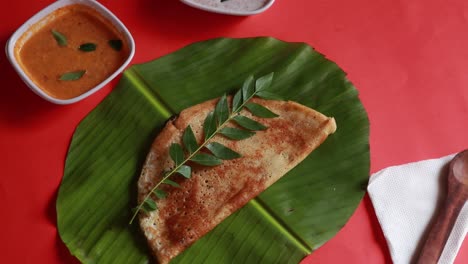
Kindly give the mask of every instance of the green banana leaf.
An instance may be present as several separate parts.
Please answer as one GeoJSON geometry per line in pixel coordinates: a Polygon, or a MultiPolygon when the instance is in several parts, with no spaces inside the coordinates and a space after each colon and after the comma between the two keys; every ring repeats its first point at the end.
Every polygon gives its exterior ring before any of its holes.
{"type": "Polygon", "coordinates": [[[79,124],[74,134],[66,161],[65,171],[57,199],[58,228],[60,236],[73,255],[84,263],[145,263],[153,261],[137,224],[128,225],[132,209],[136,204],[136,184],[143,162],[153,140],[168,119],[185,108],[239,89],[248,75],[253,74],[258,77],[275,71],[272,90],[288,99],[304,104],[336,119],[338,130],[305,160],[276,183],[227,219],[175,259],[172,263],[297,263],[331,238],[343,227],[363,197],[369,174],[368,118],[355,89],[338,66],[304,43],[287,43],[271,37],[236,39],[221,38],[193,44],[171,54],[147,63],[133,66],[125,71],[116,89],[79,124]]]}

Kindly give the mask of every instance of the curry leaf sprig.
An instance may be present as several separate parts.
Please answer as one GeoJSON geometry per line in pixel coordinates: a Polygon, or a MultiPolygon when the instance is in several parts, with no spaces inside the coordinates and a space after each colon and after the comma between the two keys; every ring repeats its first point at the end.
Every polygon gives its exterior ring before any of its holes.
{"type": "Polygon", "coordinates": [[[241,89],[236,92],[232,98],[231,108],[229,106],[227,96],[223,95],[217,103],[215,107],[214,111],[209,112],[204,121],[203,126],[204,137],[201,143],[197,143],[194,133],[190,125],[184,130],[182,137],[182,144],[172,143],[169,149],[169,154],[174,163],[174,167],[169,171],[165,172],[162,178],[148,193],[134,210],[130,223],[131,224],[140,211],[147,212],[157,210],[157,205],[152,195],[158,199],[166,199],[167,193],[160,188],[164,185],[169,185],[175,187],[181,187],[178,183],[169,178],[174,175],[180,175],[186,178],[191,178],[192,169],[188,163],[191,162],[205,166],[216,166],[222,164],[223,160],[238,159],[242,155],[218,142],[210,141],[214,136],[219,134],[231,140],[239,140],[246,139],[255,135],[255,131],[265,130],[267,127],[260,123],[246,116],[240,114],[241,109],[245,109],[255,116],[265,118],[273,118],[278,116],[266,107],[249,101],[255,96],[265,99],[280,99],[280,97],[268,91],[273,79],[273,73],[269,74],[259,78],[254,82],[254,77],[250,76],[246,79],[241,89]],[[231,121],[237,124],[238,127],[227,126],[231,121]],[[204,149],[208,150],[205,152],[199,152],[204,149]]]}

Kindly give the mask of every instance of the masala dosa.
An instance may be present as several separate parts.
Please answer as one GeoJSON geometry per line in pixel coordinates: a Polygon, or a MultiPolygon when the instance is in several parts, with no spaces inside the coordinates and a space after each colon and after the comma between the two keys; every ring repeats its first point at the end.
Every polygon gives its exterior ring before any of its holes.
{"type": "MultiPolygon", "coordinates": [[[[162,187],[168,194],[165,199],[156,199],[158,210],[139,214],[140,226],[147,239],[150,250],[160,264],[167,263],[235,211],[239,209],[284,175],[299,163],[337,129],[335,120],[307,107],[291,101],[274,101],[255,98],[250,101],[262,105],[280,116],[269,119],[252,116],[246,109],[240,113],[267,126],[267,130],[259,131],[250,138],[238,141],[228,139],[221,135],[217,135],[211,140],[221,143],[242,155],[242,157],[234,160],[226,160],[219,166],[209,167],[192,164],[192,176],[189,180],[177,175],[171,178],[180,184],[181,188],[166,186],[162,187]]],[[[208,113],[214,109],[217,99],[193,106],[182,111],[177,118],[168,122],[153,142],[138,182],[138,198],[141,203],[145,196],[163,176],[164,172],[173,168],[174,164],[169,154],[169,148],[172,143],[181,143],[183,131],[190,124],[199,144],[203,138],[203,122],[208,113]]],[[[236,127],[233,123],[228,126],[236,127]]]]}

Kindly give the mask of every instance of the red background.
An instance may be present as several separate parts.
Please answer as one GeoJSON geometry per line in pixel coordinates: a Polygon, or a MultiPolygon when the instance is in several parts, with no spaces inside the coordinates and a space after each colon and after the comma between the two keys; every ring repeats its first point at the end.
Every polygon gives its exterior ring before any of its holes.
{"type": "MultiPolygon", "coordinates": [[[[265,13],[249,17],[234,17],[209,13],[191,8],[175,0],[102,0],[101,2],[119,17],[127,26],[135,38],[137,50],[132,63],[142,63],[176,50],[192,42],[223,36],[231,37],[272,36],[283,40],[306,42],[342,67],[360,92],[360,97],[369,115],[371,126],[371,172],[375,172],[388,166],[446,155],[468,147],[468,29],[468,0],[293,0],[279,0],[265,13]]],[[[77,263],[57,236],[55,201],[62,175],[67,148],[76,125],[90,111],[112,90],[118,79],[90,98],[70,106],[58,106],[47,102],[32,93],[20,79],[6,60],[5,54],[0,55],[0,205],[0,233],[1,263],[77,263]]],[[[389,253],[370,201],[366,196],[350,220],[336,236],[306,259],[303,263],[391,263],[389,253]]],[[[0,38],[2,46],[16,29],[31,16],[54,1],[50,0],[14,0],[4,4],[0,12],[0,38]]],[[[468,244],[465,240],[455,263],[468,263],[468,244]]]]}

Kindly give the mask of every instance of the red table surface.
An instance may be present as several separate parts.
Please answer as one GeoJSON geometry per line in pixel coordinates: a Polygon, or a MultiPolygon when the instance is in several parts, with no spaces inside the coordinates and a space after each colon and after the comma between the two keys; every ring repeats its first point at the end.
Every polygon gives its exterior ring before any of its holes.
{"type": "MultiPolygon", "coordinates": [[[[464,0],[353,0],[279,0],[265,13],[249,17],[235,17],[210,13],[194,9],[174,0],[100,0],[125,23],[134,36],[137,49],[132,63],[142,63],[172,52],[192,42],[218,37],[272,36],[287,41],[306,42],[335,62],[348,73],[348,77],[356,86],[370,119],[371,173],[375,172],[388,166],[446,155],[468,147],[468,2],[464,0]]],[[[59,238],[56,227],[55,202],[64,167],[64,162],[70,140],[76,126],[116,85],[118,78],[92,97],[73,105],[61,106],[48,103],[31,92],[18,76],[2,54],[0,60],[0,90],[0,203],[2,207],[0,221],[1,263],[77,263],[59,238]]],[[[344,228],[332,239],[304,260],[303,263],[391,263],[389,252],[370,200],[367,195],[344,228]]],[[[53,1],[49,0],[14,0],[4,4],[1,9],[0,38],[2,46],[24,21],[53,1]]],[[[464,242],[455,263],[468,263],[468,242],[464,242]]]]}

